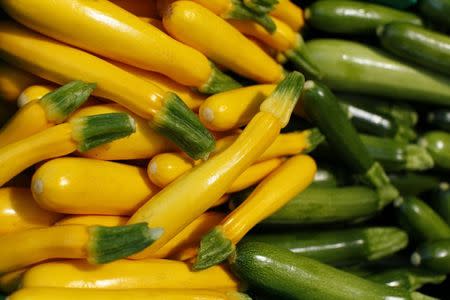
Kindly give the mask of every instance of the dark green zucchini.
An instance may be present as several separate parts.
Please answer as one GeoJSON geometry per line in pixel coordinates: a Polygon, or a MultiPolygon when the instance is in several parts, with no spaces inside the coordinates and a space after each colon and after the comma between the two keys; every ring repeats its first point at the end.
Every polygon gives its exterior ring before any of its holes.
{"type": "Polygon", "coordinates": [[[450,0],[419,0],[419,9],[420,13],[424,16],[430,21],[437,24],[441,25],[447,28],[450,28],[450,0]]]}
{"type": "Polygon", "coordinates": [[[440,284],[446,279],[446,275],[425,269],[409,267],[400,268],[390,269],[379,272],[363,277],[372,281],[394,287],[402,288],[411,291],[417,290],[426,284],[440,284]]]}
{"type": "Polygon", "coordinates": [[[425,299],[421,294],[397,288],[393,288],[364,279],[337,269],[309,258],[297,255],[286,249],[259,242],[247,242],[238,244],[235,257],[230,261],[232,269],[238,276],[251,287],[278,298],[287,299],[334,300],[362,299],[367,300],[379,300],[394,299],[398,300],[409,299],[425,299]]]}
{"type": "Polygon", "coordinates": [[[399,190],[402,195],[407,195],[414,196],[422,193],[428,191],[432,190],[439,187],[440,181],[438,177],[432,175],[426,174],[417,173],[409,172],[404,173],[394,174],[389,174],[389,177],[393,185],[399,190]]]}
{"type": "Polygon", "coordinates": [[[435,32],[416,25],[405,23],[394,22],[380,26],[377,30],[377,34],[383,47],[390,52],[402,58],[413,62],[435,71],[450,75],[450,38],[446,35],[435,32]]]}
{"type": "Polygon", "coordinates": [[[432,168],[434,165],[433,159],[426,149],[414,144],[408,144],[388,138],[383,138],[361,134],[360,136],[361,140],[367,149],[373,159],[380,162],[386,170],[390,171],[411,170],[426,170],[432,168]]]}
{"type": "Polygon", "coordinates": [[[337,91],[386,97],[396,99],[421,102],[427,104],[439,104],[445,106],[450,106],[450,78],[434,73],[422,68],[403,63],[384,51],[355,42],[333,39],[315,39],[307,42],[311,59],[317,66],[324,76],[322,81],[333,90],[337,91]]]}
{"type": "Polygon", "coordinates": [[[436,166],[441,169],[450,170],[450,133],[442,131],[432,131],[428,132],[420,138],[419,143],[422,146],[429,152],[432,157],[434,161],[436,166]]]}
{"type": "Polygon", "coordinates": [[[401,11],[384,6],[356,1],[333,0],[335,1],[318,1],[306,8],[304,13],[305,19],[312,27],[326,32],[344,34],[354,34],[358,35],[365,34],[374,34],[378,26],[395,21],[409,22],[413,24],[421,25],[422,21],[419,17],[411,13],[401,11]]]}
{"type": "MultiPolygon", "coordinates": [[[[355,222],[373,215],[379,210],[379,198],[376,192],[368,187],[360,186],[356,186],[336,188],[328,188],[311,186],[295,197],[282,208],[262,222],[264,224],[288,224],[293,225],[316,224],[323,224],[339,222],[355,222]]],[[[236,204],[236,200],[233,195],[231,199],[234,207],[236,204]]]]}
{"type": "Polygon", "coordinates": [[[291,252],[314,259],[331,265],[340,266],[364,262],[368,260],[375,260],[392,254],[406,247],[408,242],[408,237],[406,233],[398,228],[390,227],[374,227],[370,228],[358,228],[338,230],[325,230],[289,231],[279,232],[271,234],[267,233],[248,235],[242,241],[263,242],[283,248],[289,249],[291,252]]]}
{"type": "Polygon", "coordinates": [[[431,206],[447,223],[450,227],[450,187],[448,183],[444,182],[440,184],[439,188],[434,190],[430,195],[430,201],[429,201],[431,206]]]}
{"type": "Polygon", "coordinates": [[[429,242],[423,244],[412,254],[411,258],[411,262],[416,266],[420,266],[437,272],[446,273],[450,273],[450,239],[446,239],[444,240],[440,240],[429,242]]]}
{"type": "Polygon", "coordinates": [[[450,132],[450,109],[441,109],[433,111],[432,111],[427,114],[427,122],[432,125],[445,131],[450,132]]]}
{"type": "Polygon", "coordinates": [[[378,3],[382,5],[390,6],[394,8],[401,9],[405,9],[414,5],[417,3],[417,0],[367,0],[365,1],[371,2],[378,3]]]}
{"type": "Polygon", "coordinates": [[[443,239],[450,239],[450,226],[429,206],[423,201],[418,198],[409,196],[402,199],[396,200],[395,204],[398,220],[402,227],[408,231],[413,239],[420,241],[431,241],[443,239]]]}
{"type": "Polygon", "coordinates": [[[363,177],[368,183],[376,188],[380,198],[380,209],[398,197],[398,191],[390,183],[381,165],[372,159],[366,148],[359,137],[357,132],[339,105],[338,101],[331,92],[325,85],[312,81],[307,81],[304,86],[300,101],[308,118],[319,128],[322,134],[326,137],[327,141],[332,148],[338,159],[342,159],[346,166],[363,177]]]}

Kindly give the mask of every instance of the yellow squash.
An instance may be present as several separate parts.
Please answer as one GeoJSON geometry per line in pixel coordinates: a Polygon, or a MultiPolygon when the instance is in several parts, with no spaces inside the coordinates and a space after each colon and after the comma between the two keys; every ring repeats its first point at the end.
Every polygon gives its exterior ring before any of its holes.
{"type": "Polygon", "coordinates": [[[296,32],[297,32],[302,28],[304,24],[304,20],[303,13],[302,9],[293,3],[289,0],[278,0],[278,4],[275,6],[274,10],[270,12],[271,15],[281,20],[287,24],[296,32]]]}
{"type": "Polygon", "coordinates": [[[53,225],[57,220],[61,218],[60,214],[45,210],[38,206],[34,199],[30,190],[26,188],[7,187],[5,188],[0,188],[0,235],[11,233],[31,228],[42,227],[47,227],[53,225]]]}
{"type": "Polygon", "coordinates": [[[22,91],[29,86],[43,82],[44,80],[39,78],[32,74],[24,71],[20,69],[6,63],[0,60],[0,101],[15,102],[19,96],[22,91]]]}
{"type": "Polygon", "coordinates": [[[15,291],[20,288],[20,286],[23,276],[28,269],[29,268],[25,268],[17,271],[10,272],[1,276],[0,277],[0,291],[4,293],[9,294],[15,291]]]}
{"type": "Polygon", "coordinates": [[[234,210],[216,227],[205,236],[202,239],[197,260],[193,268],[199,270],[204,269],[221,262],[234,252],[235,246],[244,236],[248,232],[257,224],[275,212],[283,206],[296,195],[304,190],[312,183],[317,168],[315,162],[311,157],[304,155],[297,155],[289,159],[260,183],[245,201],[234,210]]]}
{"type": "MultiPolygon", "coordinates": [[[[149,121],[155,130],[177,143],[190,155],[198,159],[207,155],[214,147],[214,141],[212,136],[200,123],[194,113],[185,106],[176,94],[166,92],[155,85],[131,74],[93,55],[78,49],[45,37],[10,22],[0,22],[0,57],[5,59],[37,75],[59,84],[64,84],[75,79],[81,78],[86,81],[97,83],[95,95],[115,101],[131,111],[149,121]],[[33,55],[29,55],[32,48],[33,55]]],[[[129,53],[134,52],[124,46],[125,43],[118,46],[129,53]]],[[[100,1],[89,1],[89,3],[108,2],[104,0],[100,1]]],[[[67,3],[66,0],[52,3],[67,3]]],[[[82,32],[80,28],[76,28],[76,32],[82,32]]],[[[84,34],[94,30],[87,30],[84,34]]]]}
{"type": "Polygon", "coordinates": [[[33,287],[52,287],[106,289],[128,289],[141,288],[164,289],[205,289],[238,290],[240,282],[223,266],[216,266],[202,272],[193,272],[190,265],[182,262],[159,259],[146,259],[144,260],[119,260],[108,264],[95,266],[89,264],[83,260],[70,260],[44,263],[33,267],[26,273],[23,279],[22,286],[26,288],[33,287]]]}
{"type": "Polygon", "coordinates": [[[282,67],[263,51],[249,40],[243,35],[224,20],[199,4],[189,1],[176,1],[169,6],[164,13],[163,18],[163,24],[167,31],[174,37],[180,41],[200,51],[217,63],[241,75],[262,83],[272,83],[280,81],[284,75],[282,67]]]}
{"type": "Polygon", "coordinates": [[[78,154],[84,157],[105,160],[126,160],[145,159],[150,158],[159,153],[169,151],[174,151],[178,148],[171,142],[154,131],[144,119],[131,113],[126,109],[116,104],[101,104],[82,108],[75,112],[71,118],[74,118],[99,114],[123,112],[129,114],[135,121],[136,127],[136,131],[125,139],[119,139],[78,154]]]}
{"type": "Polygon", "coordinates": [[[269,94],[275,89],[276,85],[252,85],[254,86],[245,87],[216,94],[209,97],[201,104],[199,111],[199,117],[201,121],[208,129],[216,131],[226,131],[239,128],[247,124],[258,111],[260,105],[269,94]]]}
{"type": "Polygon", "coordinates": [[[128,217],[119,216],[97,215],[68,215],[54,224],[57,225],[85,225],[92,226],[90,225],[111,226],[118,226],[125,225],[128,220],[128,217]]]}
{"type": "Polygon", "coordinates": [[[161,228],[165,231],[157,241],[133,258],[139,258],[151,256],[186,226],[210,207],[226,192],[236,178],[256,160],[273,142],[280,132],[281,128],[287,124],[291,113],[302,89],[304,78],[300,73],[295,72],[288,74],[275,90],[261,105],[261,112],[254,117],[233,144],[219,154],[200,164],[184,175],[173,182],[154,196],[145,204],[130,218],[129,223],[147,222],[150,228],[161,228]]]}
{"type": "Polygon", "coordinates": [[[182,84],[204,90],[208,92],[212,84],[232,85],[227,88],[235,87],[236,83],[215,69],[203,54],[175,40],[155,27],[142,21],[136,16],[126,11],[106,0],[88,1],[80,0],[1,0],[0,4],[7,13],[19,22],[37,31],[53,38],[100,55],[138,67],[163,74],[182,84]]]}
{"type": "Polygon", "coordinates": [[[198,290],[188,289],[131,289],[114,291],[104,290],[80,289],[54,288],[28,288],[20,290],[7,298],[10,300],[59,300],[63,299],[68,300],[77,300],[81,299],[88,300],[146,300],[150,299],[155,300],[237,300],[245,300],[249,298],[242,294],[236,292],[230,291],[198,290]]]}
{"type": "Polygon", "coordinates": [[[120,7],[137,16],[142,17],[156,18],[158,17],[158,13],[156,5],[157,0],[142,1],[144,0],[108,0],[111,2],[120,7]]]}
{"type": "Polygon", "coordinates": [[[113,162],[84,158],[74,158],[66,157],[52,160],[43,164],[33,175],[31,187],[34,197],[40,206],[51,211],[68,214],[128,215],[132,214],[152,196],[160,190],[150,182],[145,170],[139,167],[113,162]]]}
{"type": "Polygon", "coordinates": [[[17,99],[17,105],[18,107],[22,107],[26,105],[26,104],[35,100],[39,100],[40,99],[45,95],[51,92],[57,88],[57,87],[58,86],[49,84],[50,85],[32,85],[23,90],[20,94],[17,99]]]}

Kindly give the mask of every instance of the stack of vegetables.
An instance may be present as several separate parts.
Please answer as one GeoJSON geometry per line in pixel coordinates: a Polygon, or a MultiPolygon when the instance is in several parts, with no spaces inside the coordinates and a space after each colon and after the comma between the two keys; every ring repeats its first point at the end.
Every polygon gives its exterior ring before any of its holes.
{"type": "Polygon", "coordinates": [[[288,0],[97,0],[0,0],[0,167],[0,291],[11,300],[76,299],[280,299],[437,299],[445,295],[446,274],[450,273],[450,76],[450,0],[381,0],[361,1],[323,0],[295,3],[288,0]]]}

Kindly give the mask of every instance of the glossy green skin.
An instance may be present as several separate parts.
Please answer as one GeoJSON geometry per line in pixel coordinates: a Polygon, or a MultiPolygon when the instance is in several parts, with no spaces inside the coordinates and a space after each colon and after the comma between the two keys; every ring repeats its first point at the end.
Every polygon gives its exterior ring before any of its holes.
{"type": "Polygon", "coordinates": [[[409,267],[409,268],[390,269],[367,276],[366,279],[393,287],[403,288],[412,291],[418,289],[424,285],[429,283],[438,284],[442,283],[445,280],[446,276],[442,274],[427,270],[416,268],[409,267]]]}
{"type": "Polygon", "coordinates": [[[432,242],[425,243],[419,247],[416,251],[421,257],[420,266],[438,272],[446,273],[450,273],[450,239],[445,240],[435,241],[432,242]]]}
{"type": "Polygon", "coordinates": [[[336,1],[316,1],[305,10],[305,20],[314,27],[323,31],[334,33],[349,34],[370,34],[375,33],[377,27],[384,24],[395,21],[409,22],[415,24],[422,25],[421,18],[413,14],[397,10],[384,6],[355,1],[336,1]]]}
{"type": "Polygon", "coordinates": [[[399,23],[395,22],[384,25],[376,31],[383,47],[392,53],[400,57],[418,64],[430,69],[450,75],[450,38],[446,35],[435,32],[416,25],[404,23],[399,23]]]}
{"type": "Polygon", "coordinates": [[[442,131],[432,131],[427,133],[419,139],[419,144],[425,147],[431,155],[437,167],[447,170],[450,170],[450,133],[442,131]]]}
{"type": "Polygon", "coordinates": [[[411,237],[417,240],[424,241],[431,241],[445,239],[450,239],[450,226],[429,206],[423,201],[415,197],[405,197],[403,202],[396,208],[399,222],[410,234],[411,237]]]}
{"type": "Polygon", "coordinates": [[[406,153],[404,148],[405,144],[396,140],[388,138],[383,138],[360,134],[361,140],[367,149],[369,153],[373,159],[380,162],[386,170],[401,170],[405,169],[406,159],[406,153]]]}
{"type": "Polygon", "coordinates": [[[329,166],[319,166],[316,172],[313,183],[312,184],[317,187],[336,187],[338,183],[338,180],[329,166]]]}
{"type": "Polygon", "coordinates": [[[293,225],[312,224],[324,224],[338,222],[348,222],[353,221],[373,215],[378,211],[379,198],[376,192],[368,187],[356,186],[337,188],[327,188],[311,186],[295,197],[283,207],[272,215],[264,220],[262,224],[289,224],[293,225]]]}
{"type": "Polygon", "coordinates": [[[405,196],[407,195],[414,196],[419,194],[439,187],[440,182],[440,178],[430,175],[418,173],[408,172],[403,174],[390,174],[389,177],[392,184],[399,190],[401,194],[405,196]]]}
{"type": "Polygon", "coordinates": [[[384,5],[393,7],[399,9],[404,9],[409,7],[412,6],[417,3],[417,0],[368,0],[368,2],[372,2],[377,3],[384,5]]]}
{"type": "Polygon", "coordinates": [[[347,167],[352,168],[355,172],[363,174],[374,164],[374,160],[372,159],[364,145],[359,138],[357,131],[352,125],[347,116],[340,106],[338,100],[326,86],[316,82],[308,81],[305,85],[300,100],[307,116],[320,130],[338,158],[342,159],[346,163],[347,167]]]}
{"type": "Polygon", "coordinates": [[[361,228],[337,230],[322,230],[294,231],[286,231],[274,234],[255,234],[246,236],[243,241],[263,242],[279,247],[287,249],[296,254],[311,258],[330,265],[340,266],[363,262],[389,255],[405,247],[407,243],[407,235],[402,230],[394,228],[383,228],[375,227],[373,228],[361,228]],[[370,246],[374,243],[378,244],[378,250],[370,246]]]}
{"type": "Polygon", "coordinates": [[[410,293],[405,290],[392,288],[366,280],[311,259],[297,255],[285,249],[263,243],[252,242],[238,244],[235,257],[230,264],[235,273],[252,287],[265,292],[284,299],[335,300],[361,299],[368,300],[381,300],[390,297],[397,300],[406,299],[411,299],[410,293]]]}
{"type": "Polygon", "coordinates": [[[429,21],[446,26],[448,28],[450,28],[450,0],[419,0],[419,9],[420,13],[426,17],[429,21]]]}
{"type": "Polygon", "coordinates": [[[324,76],[322,81],[333,90],[337,91],[379,96],[402,100],[408,100],[431,104],[438,104],[450,107],[450,78],[426,70],[421,68],[403,63],[392,56],[378,49],[354,42],[334,39],[315,39],[305,43],[310,51],[311,60],[316,64],[324,76]]]}
{"type": "Polygon", "coordinates": [[[428,123],[429,123],[437,127],[446,131],[450,132],[450,109],[440,109],[428,113],[427,118],[428,123]]]}
{"type": "Polygon", "coordinates": [[[450,188],[448,184],[449,183],[443,183],[440,188],[436,190],[431,193],[429,201],[432,208],[446,221],[449,226],[450,224],[450,188]]]}

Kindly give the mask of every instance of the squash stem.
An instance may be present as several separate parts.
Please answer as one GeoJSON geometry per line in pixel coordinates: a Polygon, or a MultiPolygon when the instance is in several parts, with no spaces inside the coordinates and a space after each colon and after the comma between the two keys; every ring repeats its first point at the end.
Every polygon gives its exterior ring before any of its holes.
{"type": "Polygon", "coordinates": [[[300,34],[297,34],[297,46],[290,50],[283,52],[286,57],[298,70],[303,72],[310,77],[314,79],[322,79],[323,75],[318,68],[310,58],[309,54],[303,39],[300,34]]]}
{"type": "Polygon", "coordinates": [[[366,232],[367,239],[368,259],[371,260],[375,260],[392,254],[404,248],[408,245],[408,235],[402,230],[395,228],[386,227],[384,228],[368,228],[366,232]]]}
{"type": "Polygon", "coordinates": [[[87,116],[74,119],[70,121],[72,128],[72,137],[78,144],[77,148],[81,153],[98,146],[127,136],[135,132],[136,127],[134,119],[125,113],[109,113],[107,114],[103,114],[87,116]]]}
{"type": "Polygon", "coordinates": [[[399,197],[399,193],[397,189],[390,183],[390,181],[381,165],[376,161],[368,170],[364,176],[364,178],[370,182],[376,189],[379,197],[379,208],[381,209],[397,198],[399,197]]]}
{"type": "Polygon", "coordinates": [[[154,130],[172,141],[192,158],[195,159],[206,159],[215,146],[215,140],[211,133],[202,125],[197,117],[175,93],[167,92],[164,98],[164,105],[157,113],[150,124],[154,130]]]}
{"type": "Polygon", "coordinates": [[[199,92],[206,94],[213,94],[223,92],[241,87],[242,85],[229,76],[220,71],[211,61],[210,63],[212,69],[211,74],[207,82],[198,89],[199,92]]]}
{"type": "Polygon", "coordinates": [[[229,256],[235,252],[235,247],[232,243],[231,240],[226,237],[220,227],[216,227],[205,235],[203,237],[201,241],[196,261],[193,266],[193,270],[197,271],[209,268],[226,260],[229,256]]]}
{"type": "Polygon", "coordinates": [[[397,131],[394,137],[394,139],[401,141],[412,141],[417,139],[417,134],[414,129],[407,125],[399,123],[398,126],[397,131]]]}
{"type": "Polygon", "coordinates": [[[159,228],[148,228],[148,224],[144,222],[134,224],[114,227],[96,226],[92,226],[88,228],[89,233],[88,252],[88,262],[95,264],[103,264],[127,257],[140,251],[146,248],[159,238],[163,233],[163,229],[159,228]]]}
{"type": "Polygon", "coordinates": [[[405,149],[406,159],[406,165],[405,165],[407,170],[426,170],[432,168],[434,165],[434,161],[433,159],[426,149],[421,147],[417,145],[412,144],[410,145],[406,145],[405,149]]]}
{"type": "Polygon", "coordinates": [[[85,102],[96,87],[96,83],[87,83],[77,80],[78,81],[73,81],[43,96],[39,101],[40,104],[46,113],[47,120],[58,124],[64,122],[68,117],[71,114],[80,106],[85,102]]]}
{"type": "Polygon", "coordinates": [[[273,33],[276,29],[276,25],[270,16],[266,14],[261,14],[254,11],[245,6],[242,0],[231,0],[232,4],[232,9],[228,12],[226,16],[221,16],[225,19],[249,20],[257,23],[264,27],[269,33],[273,33]]]}
{"type": "Polygon", "coordinates": [[[303,153],[309,153],[313,151],[318,145],[322,143],[325,139],[324,135],[322,134],[318,128],[314,128],[307,130],[307,132],[308,136],[307,137],[307,145],[303,151],[303,153]]]}
{"type": "Polygon", "coordinates": [[[267,14],[271,12],[275,7],[278,3],[278,0],[242,0],[243,4],[249,9],[257,14],[267,14]]]}

